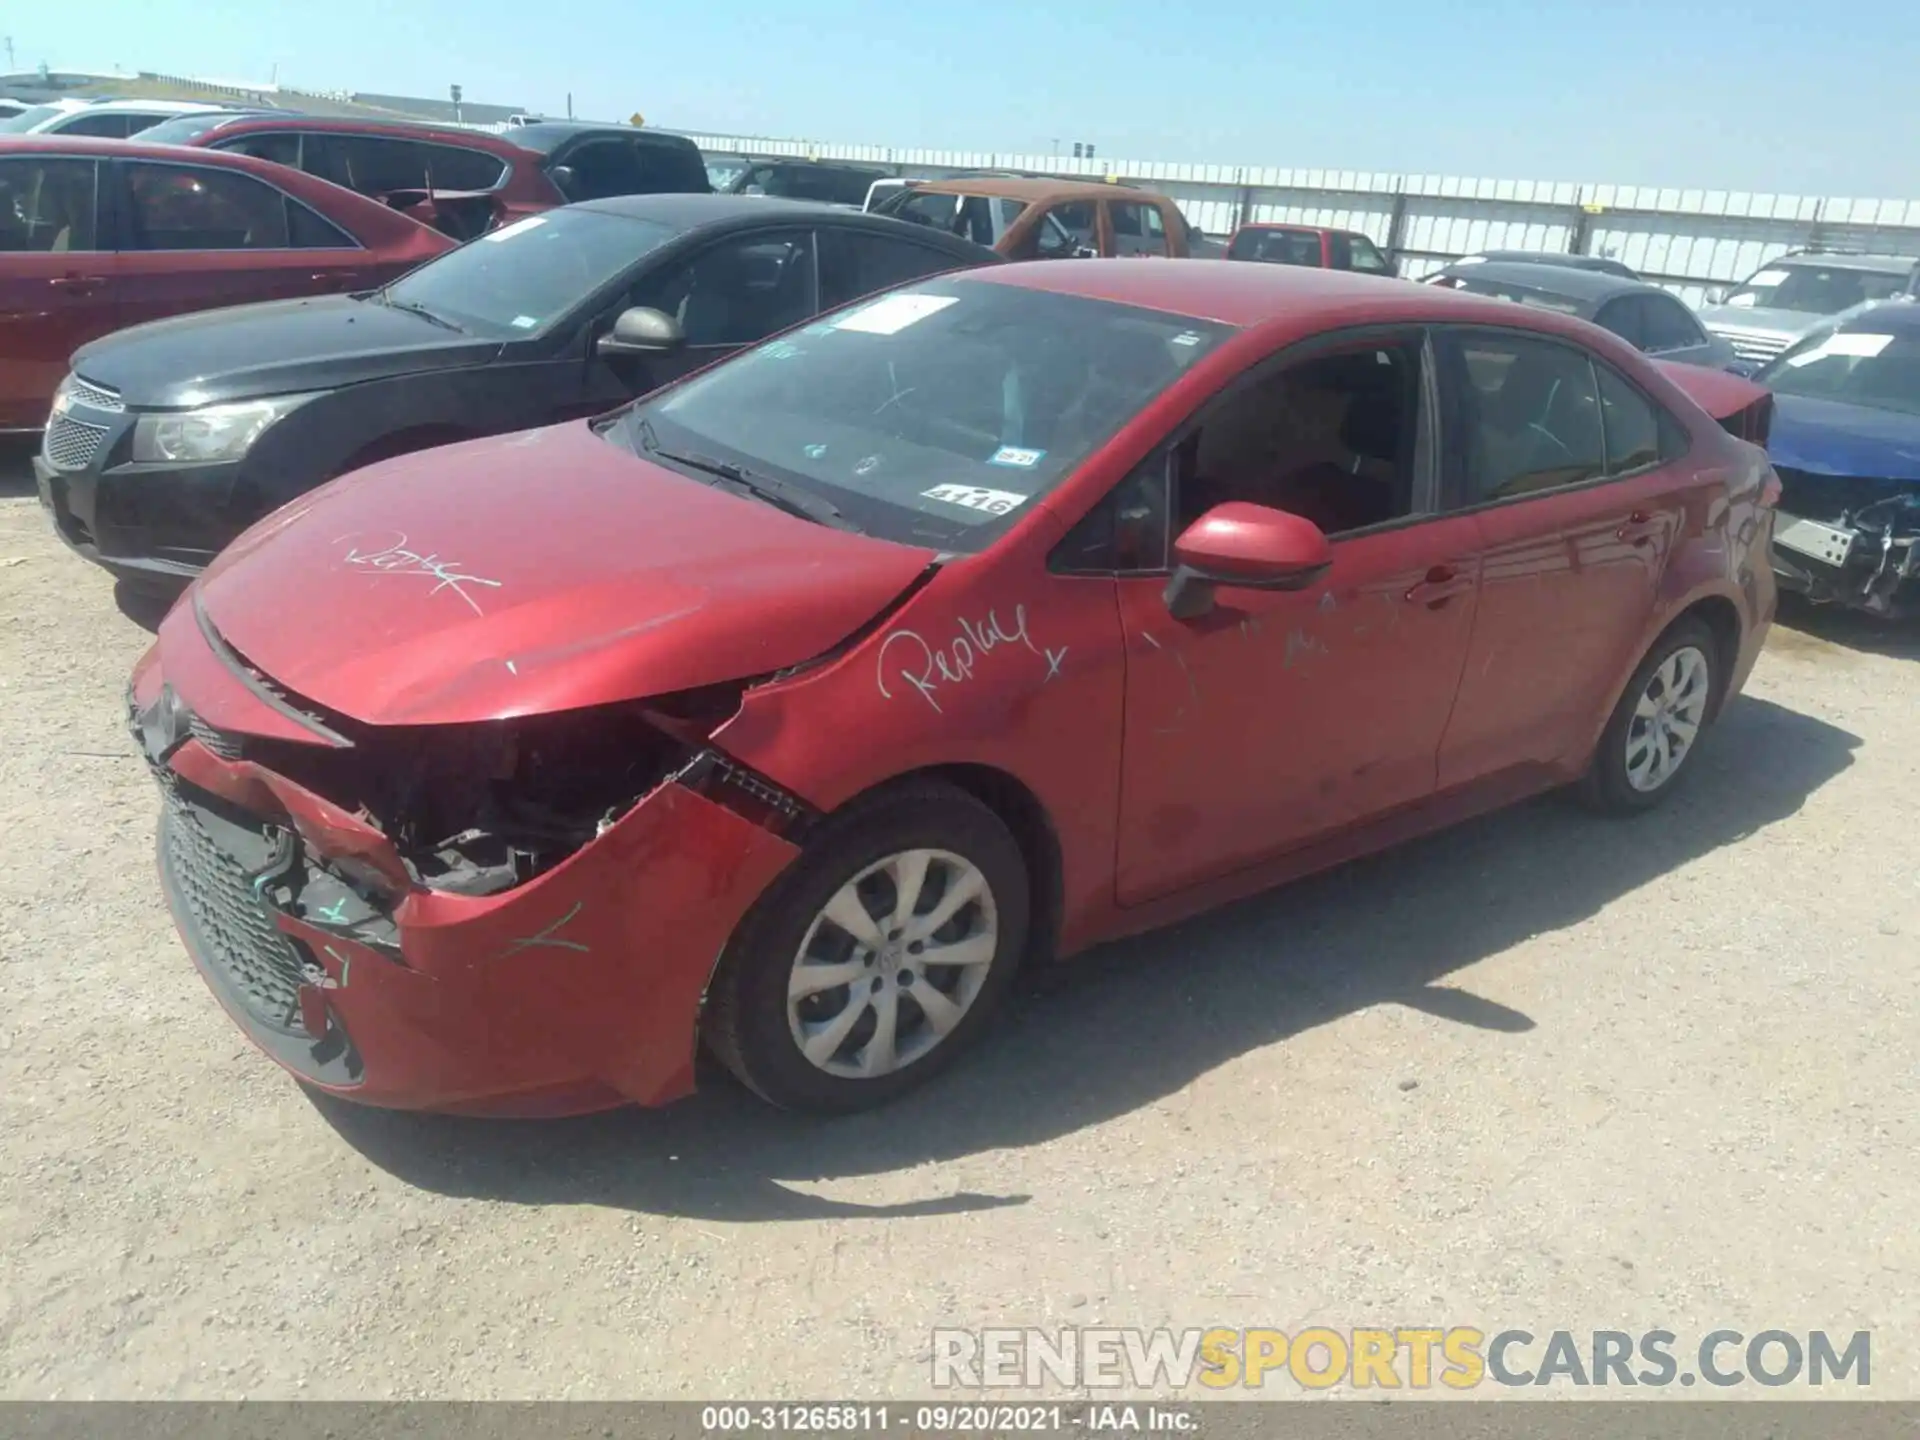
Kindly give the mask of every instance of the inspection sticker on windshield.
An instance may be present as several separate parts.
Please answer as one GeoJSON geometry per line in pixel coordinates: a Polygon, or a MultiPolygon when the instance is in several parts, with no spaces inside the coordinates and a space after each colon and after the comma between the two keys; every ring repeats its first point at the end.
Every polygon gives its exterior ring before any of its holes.
{"type": "Polygon", "coordinates": [[[510,322],[515,329],[529,329],[537,327],[539,323],[538,316],[518,315],[510,322]]]}
{"type": "Polygon", "coordinates": [[[886,335],[892,335],[958,302],[958,298],[920,294],[892,294],[872,303],[834,322],[835,330],[886,335]]]}
{"type": "Polygon", "coordinates": [[[1031,469],[1044,458],[1047,451],[1008,446],[1003,446],[990,456],[987,463],[1010,468],[1031,469]]]}
{"type": "Polygon", "coordinates": [[[1823,341],[1800,353],[1788,357],[1786,364],[1793,367],[1804,366],[1829,357],[1874,358],[1880,355],[1896,338],[1891,334],[1850,332],[1830,335],[1823,341]]]}
{"type": "Polygon", "coordinates": [[[483,236],[484,241],[496,243],[537,228],[547,223],[545,217],[536,215],[527,217],[483,236]]]}
{"type": "Polygon", "coordinates": [[[1024,503],[1029,497],[1021,494],[959,484],[942,484],[922,493],[924,497],[996,515],[1005,515],[1024,503]]]}

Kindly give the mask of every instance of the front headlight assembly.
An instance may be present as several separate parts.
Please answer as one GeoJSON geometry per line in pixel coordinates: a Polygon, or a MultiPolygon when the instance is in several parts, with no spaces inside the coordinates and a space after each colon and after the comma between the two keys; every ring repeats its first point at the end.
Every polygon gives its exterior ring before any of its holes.
{"type": "Polygon", "coordinates": [[[132,457],[135,463],[216,463],[236,460],[244,456],[265,430],[293,410],[317,397],[313,394],[295,394],[258,400],[206,406],[188,411],[142,415],[137,419],[133,435],[132,457]]]}

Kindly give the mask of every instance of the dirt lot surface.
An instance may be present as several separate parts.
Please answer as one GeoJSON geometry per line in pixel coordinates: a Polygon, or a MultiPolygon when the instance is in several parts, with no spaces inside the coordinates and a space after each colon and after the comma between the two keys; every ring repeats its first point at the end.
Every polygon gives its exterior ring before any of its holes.
{"type": "Polygon", "coordinates": [[[1920,911],[1920,637],[1834,623],[1777,632],[1748,692],[1713,736],[1689,787],[1656,817],[1608,824],[1550,799],[1099,955],[1023,988],[990,1042],[942,1082],[882,1114],[826,1124],[775,1115],[717,1077],[683,1106],[544,1125],[452,1122],[317,1105],[243,1041],[195,977],[167,919],[151,866],[156,797],[120,726],[121,687],[148,635],[116,607],[111,585],[56,544],[14,460],[0,497],[0,1298],[0,1395],[8,1397],[924,1397],[933,1325],[1411,1325],[1642,1330],[1872,1329],[1875,1397],[1920,1397],[1920,1099],[1914,1057],[1920,911]]]}

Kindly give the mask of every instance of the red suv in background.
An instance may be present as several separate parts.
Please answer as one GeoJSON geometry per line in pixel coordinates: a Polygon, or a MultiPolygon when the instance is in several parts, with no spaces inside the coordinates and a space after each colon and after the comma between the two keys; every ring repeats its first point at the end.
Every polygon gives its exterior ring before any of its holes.
{"type": "Polygon", "coordinates": [[[699,149],[685,137],[631,127],[545,122],[516,127],[504,134],[410,123],[255,113],[246,115],[194,115],[157,127],[142,139],[241,153],[298,169],[377,200],[461,241],[530,214],[570,202],[646,193],[708,193],[712,187],[699,149]]]}
{"type": "Polygon", "coordinates": [[[240,155],[195,152],[133,140],[44,136],[0,136],[0,430],[40,430],[73,351],[94,338],[141,322],[215,307],[375,288],[451,247],[450,239],[382,205],[313,177],[240,155]]]}
{"type": "Polygon", "coordinates": [[[1349,230],[1280,223],[1258,222],[1243,225],[1234,232],[1227,246],[1227,259],[1342,270],[1397,277],[1398,267],[1366,235],[1349,230]]]}

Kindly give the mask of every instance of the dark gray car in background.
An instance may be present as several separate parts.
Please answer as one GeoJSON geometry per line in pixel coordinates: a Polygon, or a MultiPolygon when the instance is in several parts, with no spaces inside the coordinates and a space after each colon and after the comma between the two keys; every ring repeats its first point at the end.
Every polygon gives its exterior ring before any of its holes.
{"type": "Polygon", "coordinates": [[[80,349],[56,402],[60,419],[98,434],[69,469],[36,459],[56,528],[72,549],[141,589],[177,591],[243,530],[276,507],[342,473],[401,453],[598,414],[823,311],[926,275],[1002,261],[994,252],[954,236],[835,206],[745,196],[662,194],[591,201],[530,215],[420,266],[383,290],[207,311],[123,330],[80,349]]]}
{"type": "Polygon", "coordinates": [[[1732,345],[1708,332],[1680,300],[1659,286],[1601,271],[1550,265],[1489,261],[1449,266],[1428,282],[1575,315],[1617,334],[1643,352],[1662,360],[1726,369],[1737,360],[1732,345]]]}

